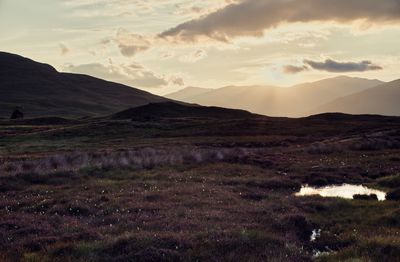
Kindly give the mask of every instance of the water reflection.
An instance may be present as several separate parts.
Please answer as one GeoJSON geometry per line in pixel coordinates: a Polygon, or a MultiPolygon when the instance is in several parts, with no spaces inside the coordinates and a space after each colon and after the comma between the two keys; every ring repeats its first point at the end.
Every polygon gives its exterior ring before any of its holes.
{"type": "Polygon", "coordinates": [[[323,197],[339,197],[349,199],[353,199],[353,195],[370,195],[375,194],[380,202],[386,200],[386,193],[382,191],[371,189],[361,185],[354,185],[344,184],[342,185],[335,185],[323,187],[319,187],[303,186],[300,191],[301,192],[296,193],[296,196],[300,196],[319,195],[323,197]]]}
{"type": "Polygon", "coordinates": [[[315,242],[321,235],[321,229],[314,229],[312,232],[311,237],[310,235],[310,240],[311,242],[315,242]]]}

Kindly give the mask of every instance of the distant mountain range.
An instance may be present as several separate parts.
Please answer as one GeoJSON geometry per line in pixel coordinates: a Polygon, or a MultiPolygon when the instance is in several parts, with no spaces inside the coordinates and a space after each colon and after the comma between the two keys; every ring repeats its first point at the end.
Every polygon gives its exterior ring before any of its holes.
{"type": "Polygon", "coordinates": [[[145,105],[152,104],[150,108],[153,112],[148,117],[155,117],[155,111],[162,115],[166,112],[171,115],[177,115],[184,116],[183,111],[188,111],[187,116],[205,116],[205,112],[227,116],[243,116],[249,113],[242,111],[225,111],[218,107],[244,110],[259,114],[271,116],[279,116],[300,117],[328,112],[340,112],[354,114],[367,114],[400,115],[400,80],[387,83],[381,81],[347,77],[343,76],[310,83],[306,83],[287,88],[271,86],[231,86],[215,89],[189,87],[166,96],[162,97],[134,88],[85,75],[58,72],[53,67],[17,55],[0,52],[0,118],[9,118],[15,107],[21,107],[26,117],[61,117],[74,118],[111,115],[121,111],[127,112],[144,114],[145,105]],[[181,107],[175,103],[168,103],[173,100],[213,107],[202,110],[195,107],[181,107]],[[142,107],[139,111],[124,109],[142,107]],[[156,106],[157,103],[163,103],[163,106],[156,106]]]}
{"type": "Polygon", "coordinates": [[[200,96],[209,92],[215,91],[215,89],[208,88],[192,87],[187,87],[176,92],[175,92],[165,96],[168,97],[174,97],[175,100],[182,101],[188,101],[195,98],[195,97],[200,96]]]}
{"type": "Polygon", "coordinates": [[[400,116],[400,80],[396,80],[388,83],[385,83],[358,93],[336,99],[335,100],[317,108],[309,113],[326,112],[340,112],[352,114],[376,114],[392,116],[400,116]]]}
{"type": "Polygon", "coordinates": [[[282,116],[299,117],[328,112],[339,112],[365,114],[383,114],[400,115],[400,103],[395,103],[396,99],[390,99],[387,97],[394,97],[398,98],[400,94],[400,88],[397,82],[385,83],[378,80],[372,80],[342,76],[310,83],[306,83],[287,88],[271,86],[231,86],[215,89],[198,88],[190,87],[166,96],[168,98],[180,100],[186,102],[210,106],[219,106],[229,108],[238,108],[261,114],[272,116],[282,116]],[[355,110],[352,100],[358,98],[360,106],[355,110]],[[376,98],[374,102],[368,102],[372,97],[376,98]],[[361,102],[365,99],[365,103],[361,102]]]}
{"type": "Polygon", "coordinates": [[[170,100],[147,92],[120,84],[110,82],[84,75],[57,72],[54,68],[46,64],[42,64],[20,56],[8,53],[0,52],[0,117],[8,118],[16,106],[20,107],[27,117],[53,116],[72,117],[94,116],[111,114],[128,108],[145,105],[149,103],[165,102],[170,100]]]}

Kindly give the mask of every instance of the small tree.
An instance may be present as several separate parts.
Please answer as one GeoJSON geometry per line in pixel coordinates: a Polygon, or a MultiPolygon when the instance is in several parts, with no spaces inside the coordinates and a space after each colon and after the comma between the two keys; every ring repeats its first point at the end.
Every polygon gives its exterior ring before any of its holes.
{"type": "Polygon", "coordinates": [[[24,118],[24,114],[19,107],[16,107],[13,112],[10,118],[11,119],[22,119],[24,118]]]}

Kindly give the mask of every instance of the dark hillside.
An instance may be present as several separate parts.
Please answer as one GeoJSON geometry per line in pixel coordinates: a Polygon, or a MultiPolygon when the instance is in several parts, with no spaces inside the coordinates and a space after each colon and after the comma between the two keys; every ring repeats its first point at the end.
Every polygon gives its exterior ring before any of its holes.
{"type": "Polygon", "coordinates": [[[111,114],[128,108],[145,105],[149,103],[164,102],[169,100],[138,89],[84,75],[64,73],[58,73],[51,65],[42,64],[20,56],[8,53],[0,52],[0,117],[8,118],[16,106],[21,107],[26,117],[37,117],[48,116],[71,117],[93,116],[111,114]]]}
{"type": "Polygon", "coordinates": [[[164,103],[153,103],[143,106],[129,109],[116,114],[111,118],[118,119],[141,119],[146,120],[146,119],[169,118],[186,118],[190,117],[195,118],[210,118],[233,119],[237,119],[254,117],[258,115],[255,115],[243,110],[238,110],[215,107],[206,107],[200,106],[184,105],[172,102],[168,102],[164,103]]]}

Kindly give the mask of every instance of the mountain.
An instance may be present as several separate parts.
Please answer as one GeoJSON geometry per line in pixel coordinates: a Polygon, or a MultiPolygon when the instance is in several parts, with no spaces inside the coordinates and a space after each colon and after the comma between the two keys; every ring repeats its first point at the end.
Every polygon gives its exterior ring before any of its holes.
{"type": "Polygon", "coordinates": [[[314,109],[311,113],[318,112],[341,112],[353,114],[376,114],[398,116],[400,115],[400,79],[388,83],[382,84],[373,88],[344,97],[338,99],[314,109]]]}
{"type": "Polygon", "coordinates": [[[176,100],[181,101],[189,100],[193,97],[195,97],[206,93],[215,90],[213,89],[206,88],[192,87],[187,87],[183,89],[173,93],[166,95],[165,97],[176,100]]]}
{"type": "Polygon", "coordinates": [[[218,106],[230,108],[238,108],[261,114],[273,116],[289,116],[294,117],[305,116],[310,110],[343,96],[345,96],[365,90],[383,83],[377,80],[372,80],[341,76],[310,83],[306,83],[287,88],[271,86],[230,86],[217,89],[196,89],[198,93],[191,96],[187,95],[192,93],[191,89],[167,95],[168,98],[175,99],[179,99],[185,102],[194,103],[210,106],[218,106]]]}
{"type": "Polygon", "coordinates": [[[241,119],[246,118],[257,117],[257,115],[248,112],[243,110],[228,109],[224,108],[216,107],[209,107],[193,105],[186,105],[173,102],[166,102],[164,103],[151,103],[144,106],[137,107],[133,108],[114,114],[111,118],[120,120],[127,119],[142,120],[146,120],[164,118],[206,118],[229,119],[241,119]]]}
{"type": "Polygon", "coordinates": [[[57,72],[54,68],[49,65],[36,62],[27,58],[8,53],[0,52],[0,117],[9,117],[16,106],[21,107],[26,117],[56,116],[67,117],[75,117],[105,115],[111,114],[132,107],[145,105],[149,103],[163,102],[168,101],[168,99],[151,94],[147,92],[120,84],[106,81],[85,75],[65,73],[57,72]]]}
{"type": "Polygon", "coordinates": [[[355,78],[344,76],[338,76],[340,77],[331,78],[309,83],[300,84],[287,89],[287,95],[292,97],[292,101],[288,102],[292,104],[295,103],[298,105],[296,110],[300,110],[302,109],[304,113],[306,108],[311,106],[315,104],[319,104],[321,105],[340,97],[346,96],[352,94],[374,87],[383,83],[382,81],[376,80],[372,80],[360,78],[355,78]]]}

